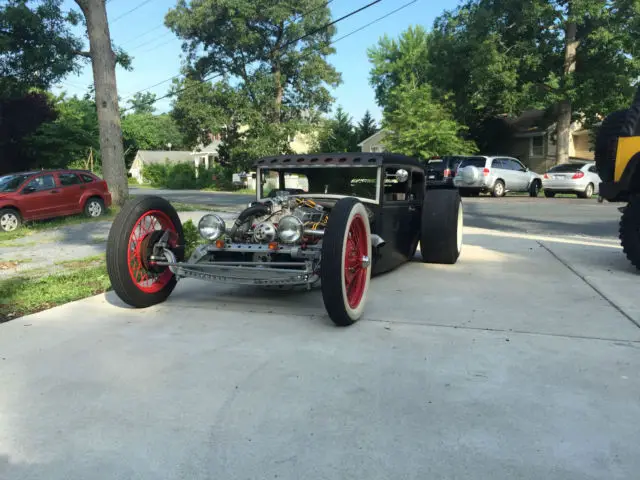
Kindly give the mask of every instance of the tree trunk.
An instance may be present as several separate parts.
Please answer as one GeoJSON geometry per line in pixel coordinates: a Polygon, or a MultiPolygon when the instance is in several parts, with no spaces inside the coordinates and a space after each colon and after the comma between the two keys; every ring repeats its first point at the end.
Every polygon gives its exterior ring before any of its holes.
{"type": "Polygon", "coordinates": [[[105,0],[75,0],[80,7],[86,19],[95,88],[95,95],[100,135],[100,146],[104,179],[107,183],[115,205],[123,205],[128,195],[128,186],[123,149],[123,140],[119,110],[115,70],[116,58],[112,49],[109,29],[106,13],[105,0]]]}
{"type": "Polygon", "coordinates": [[[276,94],[275,103],[275,122],[279,124],[281,121],[281,107],[283,99],[284,90],[282,85],[281,72],[279,65],[275,71],[276,94]]]}
{"type": "MultiPolygon", "coordinates": [[[[560,164],[569,162],[569,154],[571,138],[571,129],[572,105],[570,99],[564,99],[559,104],[559,109],[557,121],[556,140],[556,163],[560,164]]],[[[576,22],[568,21],[565,30],[565,58],[563,72],[563,86],[566,87],[567,81],[576,69],[576,53],[579,42],[576,40],[577,26],[576,22]]]]}

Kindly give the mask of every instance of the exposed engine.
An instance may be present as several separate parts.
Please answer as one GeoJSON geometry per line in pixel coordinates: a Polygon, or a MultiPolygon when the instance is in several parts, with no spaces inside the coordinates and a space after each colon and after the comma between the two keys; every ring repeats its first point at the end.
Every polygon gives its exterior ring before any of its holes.
{"type": "Polygon", "coordinates": [[[321,239],[321,234],[328,221],[329,208],[321,205],[311,199],[292,196],[285,192],[277,192],[275,196],[261,201],[253,202],[239,216],[228,234],[235,242],[262,243],[268,243],[278,240],[278,227],[283,219],[288,220],[284,217],[293,216],[301,222],[303,233],[300,238],[290,243],[315,243],[321,239]],[[317,235],[311,232],[318,232],[317,235]]]}

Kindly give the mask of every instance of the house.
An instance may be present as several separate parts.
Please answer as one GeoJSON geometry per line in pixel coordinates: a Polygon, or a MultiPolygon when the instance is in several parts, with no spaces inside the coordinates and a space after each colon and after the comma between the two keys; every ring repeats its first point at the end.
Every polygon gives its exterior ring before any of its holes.
{"type": "Polygon", "coordinates": [[[384,130],[380,130],[371,136],[367,138],[358,144],[362,152],[376,153],[385,152],[386,148],[383,143],[384,138],[389,134],[384,130]]]}
{"type": "Polygon", "coordinates": [[[143,183],[143,168],[147,165],[154,164],[177,163],[185,163],[194,162],[192,152],[188,151],[155,151],[139,150],[136,155],[129,171],[130,176],[136,179],[139,183],[143,183]]]}
{"type": "MultiPolygon", "coordinates": [[[[556,164],[556,144],[555,140],[556,124],[550,113],[544,110],[527,110],[517,117],[504,118],[505,123],[509,126],[512,132],[512,138],[505,143],[504,150],[497,153],[517,157],[526,165],[534,171],[542,172],[547,170],[556,164]]],[[[569,153],[570,161],[584,160],[593,161],[594,155],[590,130],[584,128],[580,121],[574,121],[571,125],[571,136],[569,144],[569,153]]]]}
{"type": "Polygon", "coordinates": [[[219,149],[222,143],[222,139],[220,134],[215,135],[209,135],[209,141],[211,142],[206,145],[201,144],[193,150],[191,154],[193,158],[195,168],[202,166],[207,169],[211,167],[219,161],[219,149]]]}

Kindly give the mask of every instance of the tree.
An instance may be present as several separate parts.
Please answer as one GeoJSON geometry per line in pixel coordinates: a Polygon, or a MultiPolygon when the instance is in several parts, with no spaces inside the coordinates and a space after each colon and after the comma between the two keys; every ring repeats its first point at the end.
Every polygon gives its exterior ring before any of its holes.
{"type": "Polygon", "coordinates": [[[391,39],[386,34],[379,40],[377,45],[368,49],[368,56],[372,66],[369,78],[370,83],[374,88],[377,103],[383,108],[392,108],[391,101],[391,95],[395,88],[410,82],[418,86],[429,82],[428,34],[422,26],[410,27],[400,35],[398,40],[391,39]]]}
{"type": "Polygon", "coordinates": [[[206,132],[223,134],[222,150],[234,167],[241,168],[247,164],[249,155],[288,153],[288,135],[310,129],[321,113],[327,113],[333,100],[328,89],[339,84],[340,76],[325,58],[336,51],[329,45],[336,28],[320,28],[330,22],[330,13],[325,0],[287,0],[276,2],[269,0],[204,0],[192,1],[180,0],[177,6],[166,15],[166,23],[183,42],[187,55],[185,71],[186,78],[177,89],[176,114],[189,124],[189,138],[200,137],[206,132]],[[212,86],[198,87],[196,83],[207,83],[212,78],[217,82],[212,86]],[[205,94],[200,101],[193,99],[193,90],[205,94]],[[192,85],[192,91],[185,89],[185,85],[192,85]]]}
{"type": "Polygon", "coordinates": [[[133,111],[133,113],[138,114],[152,114],[156,111],[155,104],[157,95],[153,93],[149,92],[138,92],[133,95],[133,97],[126,102],[130,105],[129,109],[133,111]]]}
{"type": "Polygon", "coordinates": [[[536,0],[525,2],[516,0],[472,0],[452,12],[447,12],[437,19],[429,43],[430,81],[438,95],[452,95],[456,103],[456,118],[461,122],[478,124],[482,120],[498,114],[517,114],[526,108],[551,108],[556,118],[557,159],[559,163],[567,161],[571,120],[582,117],[588,125],[597,122],[598,116],[627,105],[633,95],[633,84],[640,74],[639,50],[640,30],[637,2],[629,0],[536,0]]]}
{"type": "MultiPolygon", "coordinates": [[[[27,140],[25,152],[31,160],[32,167],[47,168],[61,168],[80,163],[88,158],[90,152],[99,152],[100,146],[96,103],[88,97],[82,98],[73,97],[67,99],[63,93],[61,96],[52,99],[57,118],[53,121],[42,124],[27,140]]],[[[96,155],[96,164],[100,165],[100,156],[96,155]]]]}
{"type": "Polygon", "coordinates": [[[358,151],[357,140],[357,135],[353,125],[351,117],[347,114],[341,106],[338,106],[334,118],[330,119],[325,125],[320,134],[319,143],[319,149],[323,152],[354,152],[358,151]]]}
{"type": "Polygon", "coordinates": [[[357,143],[359,143],[375,134],[378,130],[378,127],[369,110],[367,110],[356,128],[357,143]]]}
{"type": "Polygon", "coordinates": [[[85,16],[90,48],[89,52],[80,52],[83,56],[90,58],[92,63],[95,91],[95,96],[100,133],[100,139],[103,174],[113,198],[113,203],[117,205],[123,205],[128,195],[128,185],[123,152],[123,140],[118,100],[115,70],[117,57],[112,47],[106,13],[105,0],[75,0],[85,16]]]}
{"type": "Polygon", "coordinates": [[[184,139],[175,121],[169,114],[155,115],[148,113],[134,113],[124,117],[122,121],[123,136],[125,145],[127,152],[127,165],[129,167],[138,150],[166,150],[170,144],[172,149],[178,150],[184,148],[184,139]]]}
{"type": "Polygon", "coordinates": [[[431,88],[425,84],[420,86],[408,84],[403,84],[389,92],[389,102],[398,107],[393,110],[387,110],[384,115],[383,126],[388,133],[384,141],[388,150],[411,156],[426,158],[436,155],[471,154],[478,150],[473,143],[462,138],[466,128],[457,123],[449,112],[438,102],[433,100],[431,88]]]}

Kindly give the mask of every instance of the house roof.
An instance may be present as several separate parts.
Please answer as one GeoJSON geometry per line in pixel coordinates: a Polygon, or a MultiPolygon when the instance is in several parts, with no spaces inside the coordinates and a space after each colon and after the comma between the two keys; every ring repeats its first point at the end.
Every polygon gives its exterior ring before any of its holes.
{"type": "Polygon", "coordinates": [[[358,143],[358,146],[362,146],[367,142],[371,141],[372,140],[376,137],[379,137],[383,135],[384,134],[385,136],[388,132],[384,130],[379,130],[379,131],[375,133],[369,137],[363,140],[362,142],[358,143]]]}
{"type": "Polygon", "coordinates": [[[201,149],[197,149],[192,152],[191,155],[206,154],[217,154],[220,146],[223,142],[220,140],[214,140],[206,146],[202,147],[201,149]]]}
{"type": "Polygon", "coordinates": [[[507,117],[503,120],[513,129],[515,133],[524,133],[545,132],[554,124],[555,120],[552,112],[546,110],[536,109],[532,109],[522,112],[518,117],[507,117]]]}
{"type": "Polygon", "coordinates": [[[192,161],[191,152],[187,151],[152,151],[138,150],[137,156],[141,159],[143,163],[150,164],[163,164],[166,160],[170,163],[187,162],[192,161]]]}

